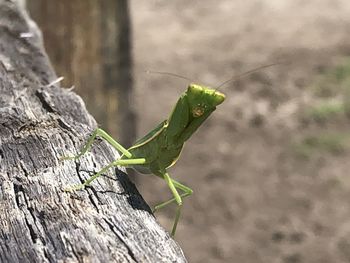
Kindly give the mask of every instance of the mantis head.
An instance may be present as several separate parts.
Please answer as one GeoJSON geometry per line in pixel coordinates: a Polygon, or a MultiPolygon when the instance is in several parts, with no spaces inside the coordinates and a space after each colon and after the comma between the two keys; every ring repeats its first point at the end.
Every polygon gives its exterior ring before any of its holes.
{"type": "Polygon", "coordinates": [[[216,108],[216,106],[222,103],[225,99],[225,95],[222,93],[216,90],[206,87],[194,84],[190,84],[188,87],[187,92],[187,98],[190,106],[190,110],[192,114],[192,116],[196,118],[202,116],[205,112],[212,111],[216,108]]]}

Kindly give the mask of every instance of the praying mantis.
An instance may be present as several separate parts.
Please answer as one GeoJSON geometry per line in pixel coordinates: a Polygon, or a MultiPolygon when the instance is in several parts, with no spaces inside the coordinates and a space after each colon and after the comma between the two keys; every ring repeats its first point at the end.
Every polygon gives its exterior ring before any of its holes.
{"type": "Polygon", "coordinates": [[[78,155],[62,157],[61,160],[76,160],[89,151],[95,139],[99,137],[103,139],[122,154],[120,158],[110,163],[88,179],[82,184],[66,189],[68,191],[82,190],[93,181],[112,167],[120,166],[133,168],[139,172],[145,174],[152,174],[157,176],[164,180],[172,192],[173,198],[167,201],[156,205],[153,211],[154,212],[174,202],[178,205],[171,233],[172,238],[175,234],[181,212],[183,202],[182,199],[189,196],[193,193],[192,189],[173,179],[168,173],[168,169],[175,164],[179,157],[184,144],[194,133],[225,99],[225,95],[217,90],[200,85],[194,84],[190,84],[185,92],[182,93],[169,117],[143,137],[137,141],[130,148],[126,149],[103,130],[98,127],[91,135],[78,155]]]}
{"type": "MultiPolygon", "coordinates": [[[[217,89],[229,83],[262,69],[286,63],[278,62],[255,68],[237,76],[231,78],[222,83],[215,89],[210,88],[202,85],[192,84],[188,85],[187,90],[182,93],[169,117],[158,125],[142,138],[136,141],[134,145],[127,149],[125,148],[102,129],[98,128],[93,132],[80,152],[74,156],[68,156],[60,158],[60,160],[76,160],[89,151],[96,137],[101,137],[118,151],[122,154],[120,158],[110,163],[88,179],[82,184],[67,188],[66,191],[82,190],[97,178],[109,169],[113,167],[120,166],[132,168],[143,174],[152,174],[158,176],[166,182],[174,198],[156,205],[153,211],[154,212],[172,203],[176,202],[177,208],[173,225],[170,236],[174,237],[180,216],[183,202],[182,199],[189,196],[193,193],[192,189],[173,179],[168,173],[168,169],[176,163],[179,158],[184,144],[216,109],[225,99],[225,95],[217,89]]],[[[166,74],[182,78],[189,80],[189,79],[173,73],[165,73],[166,74]]],[[[164,74],[164,72],[152,72],[157,73],[164,74]]]]}

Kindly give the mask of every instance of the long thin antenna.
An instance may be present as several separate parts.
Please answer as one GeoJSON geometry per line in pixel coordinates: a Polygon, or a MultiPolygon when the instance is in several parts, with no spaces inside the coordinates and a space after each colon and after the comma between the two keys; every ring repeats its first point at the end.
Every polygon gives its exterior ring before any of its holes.
{"type": "Polygon", "coordinates": [[[187,77],[173,73],[169,72],[155,71],[147,70],[146,73],[151,74],[160,74],[167,75],[183,79],[187,80],[191,82],[195,82],[194,81],[187,77]]]}
{"type": "Polygon", "coordinates": [[[266,65],[260,66],[258,67],[243,73],[238,75],[234,76],[220,84],[220,85],[216,87],[216,90],[230,82],[234,82],[237,81],[242,78],[253,73],[266,68],[271,67],[277,65],[284,64],[286,63],[280,62],[276,62],[278,63],[274,63],[266,65]]]}

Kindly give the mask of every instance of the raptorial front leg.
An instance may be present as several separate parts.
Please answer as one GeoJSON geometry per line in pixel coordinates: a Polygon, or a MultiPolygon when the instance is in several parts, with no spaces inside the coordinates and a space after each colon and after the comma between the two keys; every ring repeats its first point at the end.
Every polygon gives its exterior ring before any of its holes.
{"type": "Polygon", "coordinates": [[[126,156],[126,157],[131,158],[132,154],[120,144],[116,141],[107,133],[103,130],[99,128],[97,128],[89,138],[88,140],[80,152],[80,153],[74,156],[64,156],[60,158],[61,161],[66,160],[75,160],[79,158],[83,155],[88,151],[89,151],[93,143],[97,136],[101,137],[103,139],[111,145],[117,150],[126,156]]]}
{"type": "Polygon", "coordinates": [[[112,167],[119,166],[139,165],[144,164],[146,161],[147,160],[143,158],[139,158],[137,159],[120,159],[113,162],[104,167],[98,172],[85,181],[81,184],[70,187],[64,189],[64,191],[75,191],[84,189],[87,185],[88,186],[96,179],[105,172],[112,167]]]}

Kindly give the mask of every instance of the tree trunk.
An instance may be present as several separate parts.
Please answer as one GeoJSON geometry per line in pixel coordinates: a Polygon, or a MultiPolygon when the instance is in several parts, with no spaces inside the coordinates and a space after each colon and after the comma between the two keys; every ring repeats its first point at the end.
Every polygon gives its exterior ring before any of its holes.
{"type": "Polygon", "coordinates": [[[60,88],[58,83],[51,83],[57,78],[43,50],[38,30],[15,0],[0,0],[0,196],[0,262],[186,262],[181,249],[157,223],[149,208],[125,173],[113,168],[105,175],[93,182],[92,186],[85,190],[73,193],[63,192],[64,188],[73,184],[78,184],[119,156],[110,146],[101,141],[96,142],[92,151],[77,161],[59,162],[60,156],[77,153],[97,124],[86,110],[82,100],[70,90],[60,88]]]}
{"type": "Polygon", "coordinates": [[[131,105],[132,93],[132,78],[131,74],[132,68],[131,54],[129,13],[127,0],[105,0],[101,1],[91,0],[61,0],[57,1],[37,0],[29,0],[27,4],[33,18],[43,31],[47,52],[59,76],[65,76],[64,85],[69,86],[74,85],[76,92],[82,96],[92,114],[107,131],[117,138],[124,145],[130,146],[135,141],[136,126],[135,115],[131,105]]]}

